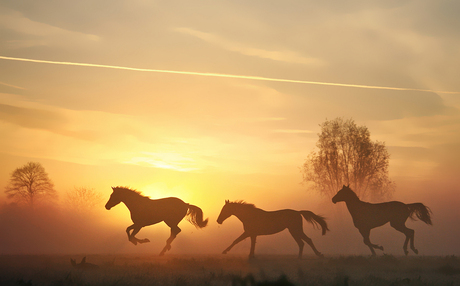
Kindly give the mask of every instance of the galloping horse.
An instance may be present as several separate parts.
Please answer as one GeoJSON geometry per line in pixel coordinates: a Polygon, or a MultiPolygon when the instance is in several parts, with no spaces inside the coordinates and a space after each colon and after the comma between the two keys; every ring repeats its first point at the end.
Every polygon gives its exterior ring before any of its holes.
{"type": "Polygon", "coordinates": [[[361,201],[355,193],[347,186],[343,185],[342,189],[331,199],[333,203],[344,201],[352,217],[355,226],[364,238],[364,242],[372,252],[372,256],[376,255],[374,248],[384,250],[382,246],[377,245],[370,243],[370,229],[381,226],[389,222],[392,227],[405,234],[406,238],[403,248],[405,255],[408,255],[407,245],[410,240],[410,247],[414,253],[418,254],[418,250],[414,246],[414,235],[415,231],[406,227],[405,223],[408,218],[415,220],[414,215],[419,219],[429,225],[432,225],[431,216],[431,210],[421,203],[404,204],[398,201],[394,201],[374,204],[361,201]]]}
{"type": "Polygon", "coordinates": [[[303,231],[302,216],[309,222],[315,226],[321,226],[323,236],[328,229],[325,219],[321,216],[317,215],[310,211],[297,211],[289,209],[274,211],[265,211],[243,201],[231,202],[227,200],[218,217],[217,222],[221,225],[229,216],[234,215],[243,223],[244,229],[244,233],[239,237],[226,249],[222,252],[225,254],[235,245],[248,237],[251,237],[251,247],[249,257],[253,259],[256,240],[257,235],[268,235],[277,233],[287,228],[299,246],[298,258],[301,259],[304,245],[303,239],[312,248],[316,255],[323,256],[315,247],[311,239],[305,235],[303,231]]]}
{"type": "Polygon", "coordinates": [[[164,221],[171,229],[171,236],[166,240],[166,245],[161,252],[160,256],[171,249],[171,244],[177,235],[182,230],[178,227],[178,223],[187,215],[189,222],[198,228],[204,228],[207,224],[209,219],[203,220],[203,212],[199,207],[186,203],[177,198],[165,198],[154,200],[142,195],[138,192],[124,187],[112,187],[113,191],[105,207],[108,210],[122,202],[127,206],[131,214],[131,218],[134,224],[128,227],[126,231],[129,240],[132,244],[151,242],[147,239],[139,239],[135,237],[142,227],[155,224],[164,221]]]}

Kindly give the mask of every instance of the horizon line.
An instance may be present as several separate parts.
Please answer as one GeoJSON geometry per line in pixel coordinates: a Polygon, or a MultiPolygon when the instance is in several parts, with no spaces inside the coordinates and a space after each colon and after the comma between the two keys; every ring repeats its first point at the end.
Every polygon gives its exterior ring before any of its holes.
{"type": "Polygon", "coordinates": [[[128,67],[109,65],[85,63],[72,62],[54,61],[34,59],[3,56],[0,55],[0,59],[16,61],[51,64],[60,65],[79,66],[103,68],[126,70],[135,71],[148,72],[165,73],[174,74],[191,75],[213,77],[231,78],[266,81],[292,83],[318,85],[333,86],[372,89],[391,90],[404,91],[411,91],[428,92],[450,94],[460,94],[460,91],[440,91],[425,89],[409,88],[399,87],[377,86],[372,85],[350,84],[326,82],[287,79],[256,76],[236,75],[231,74],[213,73],[169,70],[153,69],[128,67]]]}

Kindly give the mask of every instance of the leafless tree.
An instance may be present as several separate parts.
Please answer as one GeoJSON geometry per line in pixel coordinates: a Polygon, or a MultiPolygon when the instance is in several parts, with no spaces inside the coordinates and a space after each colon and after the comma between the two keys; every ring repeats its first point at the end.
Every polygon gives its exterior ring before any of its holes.
{"type": "Polygon", "coordinates": [[[27,204],[33,206],[36,201],[44,199],[57,199],[57,193],[52,182],[49,178],[43,166],[37,162],[29,162],[23,166],[14,170],[11,175],[10,181],[5,190],[8,198],[12,198],[18,202],[22,202],[27,204]]]}
{"type": "Polygon", "coordinates": [[[342,118],[337,118],[333,120],[327,120],[321,124],[321,131],[316,145],[318,150],[310,153],[302,168],[304,182],[310,183],[313,189],[330,198],[332,198],[343,185],[349,185],[357,194],[362,200],[377,200],[388,199],[394,191],[395,187],[394,182],[390,180],[388,175],[389,161],[390,156],[385,146],[384,142],[375,141],[371,141],[370,136],[370,132],[366,126],[357,126],[352,119],[345,120],[342,118]]]}
{"type": "Polygon", "coordinates": [[[93,189],[82,187],[75,187],[74,189],[66,193],[65,204],[70,208],[79,212],[83,212],[93,210],[99,206],[102,202],[102,194],[98,193],[93,189]]]}

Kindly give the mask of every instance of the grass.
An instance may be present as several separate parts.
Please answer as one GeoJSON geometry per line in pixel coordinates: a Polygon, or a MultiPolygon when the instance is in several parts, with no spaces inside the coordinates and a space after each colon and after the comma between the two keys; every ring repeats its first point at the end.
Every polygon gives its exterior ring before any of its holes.
{"type": "Polygon", "coordinates": [[[141,256],[129,255],[90,255],[86,261],[100,265],[99,269],[87,270],[75,269],[70,264],[70,257],[80,261],[83,256],[49,255],[1,255],[0,260],[0,285],[53,285],[57,286],[78,285],[230,285],[375,285],[460,285],[460,258],[453,256],[442,257],[430,256],[420,256],[398,257],[386,255],[373,258],[365,256],[339,256],[320,259],[313,257],[307,257],[300,261],[293,256],[277,256],[259,255],[255,260],[249,260],[245,257],[228,255],[202,256],[179,256],[171,255],[163,257],[148,255],[141,256]]]}

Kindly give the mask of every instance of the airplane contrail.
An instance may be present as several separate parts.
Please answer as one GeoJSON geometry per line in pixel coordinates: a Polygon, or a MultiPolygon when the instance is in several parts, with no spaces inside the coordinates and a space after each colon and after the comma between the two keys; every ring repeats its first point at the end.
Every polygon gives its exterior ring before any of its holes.
{"type": "Polygon", "coordinates": [[[407,88],[399,87],[377,86],[368,85],[350,84],[326,82],[284,79],[255,76],[238,75],[215,73],[196,72],[184,71],[164,70],[154,69],[138,68],[118,66],[97,64],[86,63],[68,62],[56,61],[42,60],[23,58],[0,56],[0,59],[16,61],[62,65],[79,66],[103,68],[126,70],[135,71],[147,72],[166,73],[173,74],[192,75],[212,77],[218,77],[266,81],[278,82],[293,83],[317,85],[348,87],[356,88],[388,90],[407,91],[412,91],[429,92],[449,94],[460,94],[460,92],[452,91],[438,91],[426,89],[407,88]]]}

